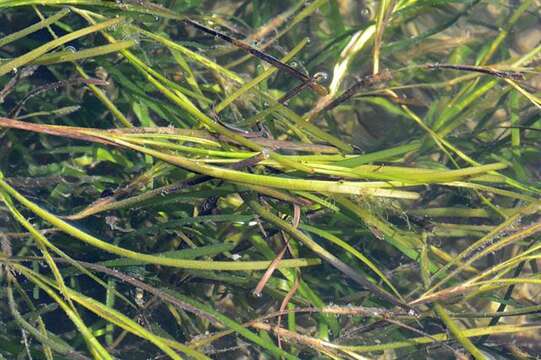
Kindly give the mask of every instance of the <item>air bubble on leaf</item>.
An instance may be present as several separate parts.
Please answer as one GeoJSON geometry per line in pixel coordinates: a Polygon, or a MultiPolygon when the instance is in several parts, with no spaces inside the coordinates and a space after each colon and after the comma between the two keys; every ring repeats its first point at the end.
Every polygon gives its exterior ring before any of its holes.
{"type": "Polygon", "coordinates": [[[366,7],[362,9],[360,13],[362,17],[367,18],[369,18],[371,15],[371,9],[367,7],[366,7]]]}
{"type": "Polygon", "coordinates": [[[70,52],[74,52],[73,53],[77,52],[77,49],[73,46],[66,46],[65,50],[70,52]]]}
{"type": "Polygon", "coordinates": [[[323,82],[328,80],[329,76],[326,72],[319,72],[314,75],[315,80],[319,82],[323,82]]]}

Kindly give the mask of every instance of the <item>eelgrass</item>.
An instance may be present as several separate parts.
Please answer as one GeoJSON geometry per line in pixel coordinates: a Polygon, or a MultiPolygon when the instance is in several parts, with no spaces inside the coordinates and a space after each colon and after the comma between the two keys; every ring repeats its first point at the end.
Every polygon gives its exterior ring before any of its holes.
{"type": "Polygon", "coordinates": [[[210,3],[78,0],[1,0],[2,36],[0,40],[0,160],[2,299],[8,308],[0,316],[0,356],[6,358],[30,357],[35,359],[192,358],[197,359],[271,356],[288,359],[322,357],[360,359],[386,356],[403,359],[471,356],[476,359],[513,358],[540,353],[538,334],[540,195],[541,98],[538,83],[541,46],[523,40],[539,20],[540,3],[530,0],[507,6],[503,2],[382,0],[374,4],[331,0],[270,2],[256,1],[210,3]]]}

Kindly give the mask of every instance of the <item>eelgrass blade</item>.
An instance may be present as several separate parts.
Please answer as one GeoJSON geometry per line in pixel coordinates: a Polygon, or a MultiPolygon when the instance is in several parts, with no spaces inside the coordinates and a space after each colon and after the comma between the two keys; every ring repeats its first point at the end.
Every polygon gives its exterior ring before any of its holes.
{"type": "Polygon", "coordinates": [[[31,51],[1,65],[0,66],[0,76],[2,76],[9,72],[17,69],[30,63],[51,50],[76,39],[118,24],[125,20],[122,18],[117,18],[104,21],[104,22],[84,28],[58,38],[38,47],[31,51]]]}

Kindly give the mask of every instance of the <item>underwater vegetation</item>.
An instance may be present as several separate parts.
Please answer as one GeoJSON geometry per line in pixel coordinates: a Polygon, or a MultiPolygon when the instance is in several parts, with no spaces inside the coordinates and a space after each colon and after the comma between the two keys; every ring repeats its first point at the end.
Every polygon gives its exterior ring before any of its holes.
{"type": "Polygon", "coordinates": [[[0,0],[0,359],[527,359],[541,355],[541,281],[539,270],[541,255],[541,0],[383,0],[243,1],[163,0],[0,0]]]}

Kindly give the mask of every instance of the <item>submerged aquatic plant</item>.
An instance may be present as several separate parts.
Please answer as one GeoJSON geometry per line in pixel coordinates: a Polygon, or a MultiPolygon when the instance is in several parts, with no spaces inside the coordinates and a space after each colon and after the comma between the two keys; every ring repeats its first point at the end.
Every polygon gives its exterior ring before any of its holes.
{"type": "Polygon", "coordinates": [[[518,358],[540,353],[539,332],[540,180],[540,2],[386,0],[378,1],[202,1],[4,0],[0,2],[0,215],[1,273],[0,358],[64,359],[187,358],[380,358],[518,358]]]}

